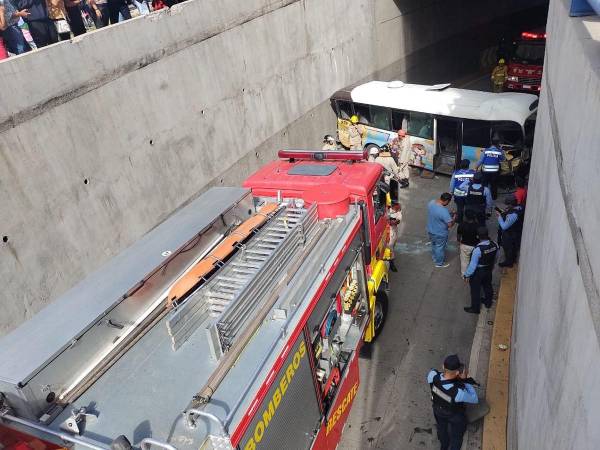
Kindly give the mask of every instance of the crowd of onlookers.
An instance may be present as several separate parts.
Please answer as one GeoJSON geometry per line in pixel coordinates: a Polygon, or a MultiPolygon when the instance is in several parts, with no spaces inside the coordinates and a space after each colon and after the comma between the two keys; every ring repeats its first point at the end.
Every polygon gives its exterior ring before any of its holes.
{"type": "Polygon", "coordinates": [[[12,55],[17,55],[83,34],[89,31],[107,26],[140,15],[148,14],[153,11],[172,6],[182,0],[0,0],[0,61],[12,55]]]}

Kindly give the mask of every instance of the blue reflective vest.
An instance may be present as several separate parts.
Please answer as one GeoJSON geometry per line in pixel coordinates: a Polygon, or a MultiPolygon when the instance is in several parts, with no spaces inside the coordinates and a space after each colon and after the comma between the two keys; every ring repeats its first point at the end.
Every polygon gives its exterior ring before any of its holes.
{"type": "Polygon", "coordinates": [[[465,197],[467,194],[468,184],[461,189],[461,185],[467,181],[471,181],[476,171],[472,169],[460,169],[454,172],[454,180],[452,188],[452,192],[455,197],[465,197]]]}
{"type": "Polygon", "coordinates": [[[492,146],[484,150],[484,155],[482,163],[483,168],[483,172],[498,172],[500,169],[500,162],[504,160],[503,150],[498,149],[496,146],[492,146]]]}

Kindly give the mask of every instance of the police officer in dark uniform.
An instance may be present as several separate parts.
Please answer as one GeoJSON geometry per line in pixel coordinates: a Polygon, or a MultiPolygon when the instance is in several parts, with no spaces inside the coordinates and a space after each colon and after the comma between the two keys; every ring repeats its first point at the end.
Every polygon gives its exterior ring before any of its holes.
{"type": "Polygon", "coordinates": [[[505,213],[498,213],[498,222],[502,237],[502,247],[504,251],[505,260],[499,263],[499,267],[512,267],[517,257],[520,246],[523,227],[525,209],[523,205],[518,205],[514,196],[510,196],[505,199],[505,203],[509,208],[505,213]]]}
{"type": "Polygon", "coordinates": [[[480,227],[477,231],[479,242],[472,252],[470,262],[463,276],[464,279],[469,281],[471,294],[471,306],[464,308],[465,312],[479,314],[482,301],[488,309],[492,306],[493,297],[492,278],[492,274],[496,259],[497,253],[499,248],[497,244],[489,239],[488,231],[486,227],[480,227]],[[484,299],[481,298],[481,292],[482,288],[484,293],[484,299]]]}
{"type": "Polygon", "coordinates": [[[464,202],[465,204],[465,210],[470,210],[474,212],[479,222],[480,226],[485,226],[486,218],[486,210],[491,210],[493,203],[490,190],[487,186],[484,186],[482,180],[483,176],[479,171],[473,175],[472,180],[467,186],[464,182],[461,186],[462,189],[466,189],[466,194],[464,202]]]}
{"type": "Polygon", "coordinates": [[[465,403],[478,403],[478,396],[471,383],[466,382],[468,375],[464,366],[460,361],[457,355],[448,355],[444,361],[443,373],[432,368],[427,377],[427,381],[430,385],[433,411],[437,426],[437,434],[441,450],[461,450],[463,438],[467,423],[465,415],[465,403]]]}
{"type": "Polygon", "coordinates": [[[463,159],[460,163],[458,170],[454,171],[450,183],[450,190],[449,192],[453,194],[454,199],[457,209],[457,223],[461,223],[463,218],[465,199],[469,185],[475,173],[475,170],[469,168],[471,162],[467,159],[463,159]]]}
{"type": "Polygon", "coordinates": [[[491,190],[492,196],[494,200],[497,198],[497,180],[500,174],[500,163],[506,160],[506,157],[504,151],[500,145],[500,140],[497,135],[492,138],[492,146],[486,149],[482,152],[479,160],[476,166],[477,169],[482,168],[484,179],[483,178],[484,185],[488,186],[491,190]]]}

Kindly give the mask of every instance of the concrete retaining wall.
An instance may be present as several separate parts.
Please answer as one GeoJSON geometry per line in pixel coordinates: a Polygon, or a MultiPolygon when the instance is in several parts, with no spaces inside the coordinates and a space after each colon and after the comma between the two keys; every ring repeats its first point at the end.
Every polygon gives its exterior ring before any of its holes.
{"type": "Polygon", "coordinates": [[[464,49],[451,48],[462,57],[454,59],[442,44],[451,36],[542,1],[446,0],[193,0],[172,8],[110,27],[0,64],[1,95],[0,112],[0,234],[6,242],[0,242],[0,282],[4,289],[0,318],[0,334],[7,332],[127,246],[210,185],[237,183],[263,162],[272,159],[278,146],[316,146],[323,134],[335,126],[327,101],[331,93],[348,84],[374,77],[436,80],[436,69],[444,63],[462,74],[476,70],[478,52],[487,40],[470,36],[464,49]]]}
{"type": "Polygon", "coordinates": [[[548,25],[548,45],[543,89],[539,109],[519,276],[518,301],[514,326],[509,425],[509,449],[582,450],[600,448],[600,386],[596,380],[600,371],[600,296],[600,242],[598,238],[600,219],[600,176],[600,126],[600,18],[581,19],[568,17],[569,0],[552,0],[548,25]]]}

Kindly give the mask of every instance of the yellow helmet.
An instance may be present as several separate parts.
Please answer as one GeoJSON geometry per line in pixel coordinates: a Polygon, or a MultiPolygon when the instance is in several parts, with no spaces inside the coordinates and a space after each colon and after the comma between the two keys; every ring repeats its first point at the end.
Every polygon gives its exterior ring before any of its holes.
{"type": "Polygon", "coordinates": [[[504,58],[500,58],[498,62],[500,63],[498,64],[505,64],[505,60],[504,58]]]}
{"type": "Polygon", "coordinates": [[[350,120],[351,122],[351,123],[355,124],[359,122],[359,119],[357,115],[353,115],[350,120]]]}

